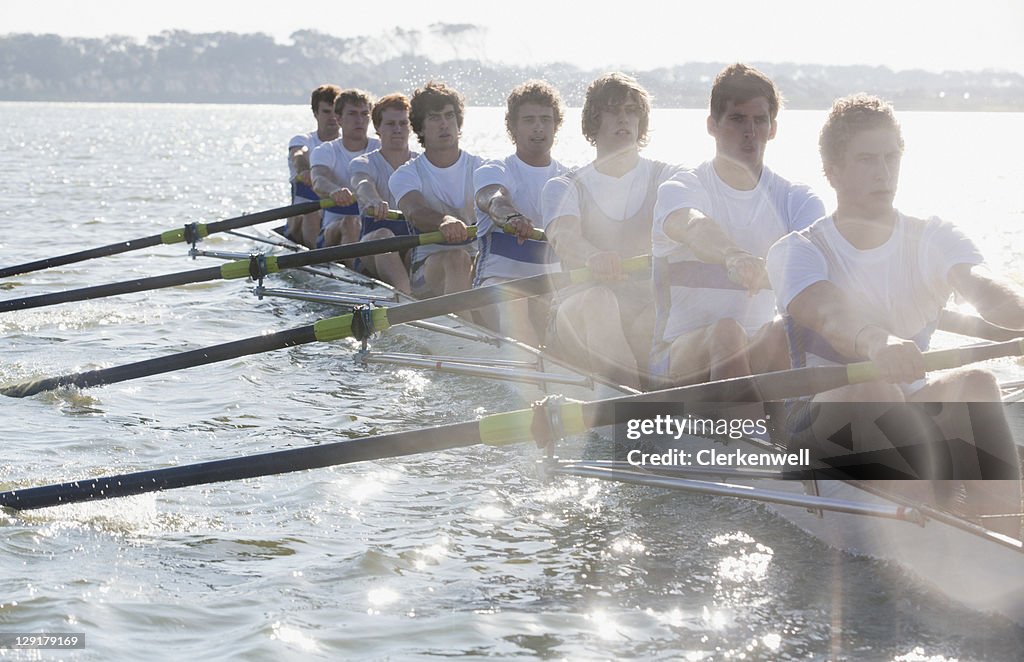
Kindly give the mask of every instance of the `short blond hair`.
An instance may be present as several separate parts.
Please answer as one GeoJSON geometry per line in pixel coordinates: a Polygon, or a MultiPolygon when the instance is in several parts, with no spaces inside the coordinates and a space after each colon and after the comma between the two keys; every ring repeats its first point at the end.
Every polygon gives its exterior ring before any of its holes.
{"type": "Polygon", "coordinates": [[[894,129],[901,154],[905,148],[900,125],[895,116],[893,106],[888,102],[878,97],[864,93],[859,93],[835,100],[819,136],[819,148],[823,167],[827,172],[828,166],[838,164],[842,161],[849,143],[854,136],[864,131],[876,129],[894,129]]]}

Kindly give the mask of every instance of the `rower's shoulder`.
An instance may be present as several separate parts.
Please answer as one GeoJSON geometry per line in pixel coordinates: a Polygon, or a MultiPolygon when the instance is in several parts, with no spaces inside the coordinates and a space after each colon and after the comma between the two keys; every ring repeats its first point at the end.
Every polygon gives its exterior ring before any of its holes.
{"type": "Polygon", "coordinates": [[[467,151],[463,149],[460,154],[458,164],[461,167],[465,167],[474,170],[484,165],[488,162],[488,159],[476,154],[467,151]]]}
{"type": "Polygon", "coordinates": [[[639,164],[640,167],[646,168],[650,178],[660,185],[674,177],[677,173],[687,171],[687,167],[658,160],[641,157],[639,164]]]}
{"type": "Polygon", "coordinates": [[[380,152],[380,148],[376,148],[359,154],[352,159],[353,164],[354,162],[368,163],[377,158],[382,158],[380,152]]]}
{"type": "Polygon", "coordinates": [[[901,221],[906,224],[925,227],[930,225],[951,224],[951,223],[937,216],[920,217],[906,214],[899,212],[898,217],[901,221]]]}
{"type": "Polygon", "coordinates": [[[898,212],[898,220],[904,229],[906,234],[920,238],[938,233],[947,233],[959,231],[954,223],[937,216],[918,216],[910,215],[898,212]]]}
{"type": "Polygon", "coordinates": [[[763,170],[762,179],[762,185],[767,186],[769,190],[781,192],[790,197],[811,198],[820,199],[814,189],[808,184],[801,181],[788,178],[765,166],[763,170]]]}
{"type": "Polygon", "coordinates": [[[597,172],[592,162],[585,165],[577,165],[565,168],[564,171],[549,180],[549,183],[558,181],[560,185],[566,185],[578,183],[597,172]]]}
{"type": "Polygon", "coordinates": [[[482,158],[476,169],[477,173],[481,171],[504,174],[510,171],[514,166],[514,155],[504,158],[482,158]]]}
{"type": "Polygon", "coordinates": [[[691,167],[680,165],[670,166],[670,170],[658,180],[658,196],[672,195],[681,191],[690,191],[708,189],[713,182],[708,179],[708,175],[704,167],[705,163],[695,167],[691,167]]]}

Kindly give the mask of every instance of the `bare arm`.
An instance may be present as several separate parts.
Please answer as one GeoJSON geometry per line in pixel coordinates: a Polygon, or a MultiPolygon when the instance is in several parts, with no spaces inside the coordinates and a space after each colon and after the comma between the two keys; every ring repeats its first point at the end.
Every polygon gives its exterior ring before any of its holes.
{"type": "Polygon", "coordinates": [[[328,166],[318,165],[312,167],[312,183],[314,191],[320,196],[332,199],[337,205],[346,206],[352,204],[355,199],[352,194],[350,189],[342,184],[328,166]]]}
{"type": "Polygon", "coordinates": [[[996,277],[982,265],[959,264],[950,269],[948,279],[953,288],[973,305],[984,319],[999,326],[1014,329],[1024,329],[1024,294],[1019,287],[1005,280],[996,277]]]}
{"type": "Polygon", "coordinates": [[[374,212],[374,216],[379,220],[385,217],[389,209],[389,205],[387,201],[383,199],[377,189],[372,177],[366,172],[357,171],[352,174],[351,179],[351,183],[355,196],[364,209],[372,207],[374,212]]]}
{"type": "Polygon", "coordinates": [[[662,229],[668,237],[688,247],[702,262],[724,265],[731,280],[745,287],[753,294],[762,289],[771,289],[763,259],[737,246],[717,222],[694,209],[683,208],[675,210],[667,216],[662,229]]]}
{"type": "Polygon", "coordinates": [[[405,194],[398,202],[399,207],[409,222],[422,232],[441,231],[447,243],[465,242],[468,238],[468,229],[466,223],[456,217],[444,214],[433,209],[428,203],[420,191],[413,190],[405,194]]]}
{"type": "Polygon", "coordinates": [[[289,152],[290,157],[297,179],[308,186],[312,186],[309,158],[309,149],[305,146],[298,146],[292,148],[289,152]]]}
{"type": "Polygon", "coordinates": [[[587,266],[590,258],[607,253],[583,238],[580,219],[575,216],[566,215],[552,219],[546,229],[547,239],[558,256],[565,268],[572,269],[587,266]]]}
{"type": "Polygon", "coordinates": [[[881,372],[883,380],[892,383],[911,382],[923,377],[925,373],[924,359],[917,345],[912,341],[893,336],[880,326],[865,323],[865,315],[855,307],[841,290],[829,281],[818,281],[802,291],[790,302],[787,311],[795,322],[819,334],[836,350],[850,359],[868,359],[876,363],[881,372]]]}
{"type": "Polygon", "coordinates": [[[586,240],[582,235],[580,218],[567,215],[552,219],[545,231],[548,243],[552,246],[565,268],[570,269],[586,267],[600,280],[617,280],[622,277],[622,260],[617,252],[603,250],[586,240]]]}
{"type": "Polygon", "coordinates": [[[511,226],[511,229],[518,238],[520,243],[528,239],[534,225],[533,220],[521,214],[511,201],[511,197],[507,189],[499,184],[493,184],[481,188],[476,194],[476,203],[480,210],[487,214],[498,227],[511,226]]]}

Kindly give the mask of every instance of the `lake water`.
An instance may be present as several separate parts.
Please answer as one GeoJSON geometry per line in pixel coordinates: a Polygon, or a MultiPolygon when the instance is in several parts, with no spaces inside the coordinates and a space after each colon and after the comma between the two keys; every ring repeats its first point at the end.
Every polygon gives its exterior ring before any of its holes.
{"type": "MultiPolygon", "coordinates": [[[[576,480],[541,483],[533,471],[535,448],[473,448],[40,511],[0,514],[0,632],[85,632],[86,649],[58,655],[65,659],[219,660],[504,658],[745,660],[816,659],[927,661],[1021,659],[1024,631],[1000,620],[955,608],[882,563],[833,552],[755,505],[576,480]]],[[[0,402],[0,490],[248,454],[451,422],[523,405],[514,387],[471,378],[353,364],[354,342],[300,347],[82,392],[65,391],[0,402]]],[[[0,265],[8,265],[287,204],[285,145],[292,134],[312,128],[309,110],[300,106],[117,105],[0,103],[0,265]]],[[[0,315],[0,383],[123,363],[307,324],[333,311],[320,305],[253,298],[246,283],[226,281],[0,315]]],[[[898,206],[909,213],[936,214],[957,222],[977,241],[994,268],[1023,283],[1024,115],[902,113],[907,148],[898,206]]],[[[0,297],[17,297],[210,265],[189,262],[178,244],[3,280],[0,297]]],[[[824,111],[784,111],[767,162],[781,174],[816,186],[830,208],[834,201],[820,171],[815,142],[824,111]]],[[[702,110],[656,110],[647,156],[694,166],[712,153],[702,110]]],[[[466,113],[465,148],[493,158],[510,152],[500,109],[472,108],[466,113]]],[[[592,154],[571,111],[554,150],[565,164],[585,163],[592,154]]],[[[377,341],[382,350],[428,349],[424,334],[397,329],[377,341]]],[[[1006,360],[994,366],[1003,378],[1024,377],[1020,362],[1006,360]]],[[[206,248],[248,250],[240,239],[215,237],[206,248]]],[[[51,655],[0,650],[3,659],[51,659],[51,655]]]]}

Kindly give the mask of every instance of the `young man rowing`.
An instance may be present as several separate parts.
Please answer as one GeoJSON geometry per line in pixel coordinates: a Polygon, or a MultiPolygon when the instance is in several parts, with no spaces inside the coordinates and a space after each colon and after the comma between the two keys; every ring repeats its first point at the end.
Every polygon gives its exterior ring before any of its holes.
{"type": "MultiPolygon", "coordinates": [[[[408,222],[386,220],[388,210],[397,209],[398,204],[389,187],[389,179],[397,169],[419,154],[409,149],[410,123],[409,117],[410,103],[406,96],[396,93],[382,97],[374,106],[370,117],[381,142],[380,149],[355,157],[350,164],[351,184],[363,214],[360,241],[375,241],[409,233],[408,222]],[[367,208],[373,208],[373,216],[367,214],[367,208]]],[[[383,255],[367,256],[359,260],[359,267],[370,275],[381,278],[406,294],[411,292],[409,275],[402,257],[399,253],[388,253],[383,255]]]]}
{"type": "Polygon", "coordinates": [[[583,134],[597,150],[593,163],[552,180],[543,188],[542,205],[547,237],[565,268],[589,267],[601,281],[561,292],[554,313],[554,331],[559,348],[580,365],[588,366],[616,383],[637,389],[641,383],[639,365],[646,364],[652,335],[654,312],[652,290],[649,280],[624,280],[622,259],[650,253],[652,220],[658,186],[673,173],[669,165],[641,157],[640,150],[647,142],[650,107],[649,95],[632,77],[615,72],[596,79],[588,89],[583,110],[583,134]]]}
{"type": "Polygon", "coordinates": [[[411,254],[410,277],[413,294],[421,298],[461,291],[469,288],[475,247],[469,240],[468,227],[476,221],[473,173],[483,162],[480,158],[461,149],[459,144],[464,115],[464,102],[460,93],[442,83],[432,81],[412,94],[410,118],[412,128],[424,150],[423,154],[397,169],[389,181],[390,189],[407,220],[418,233],[441,231],[447,245],[436,244],[416,247],[411,254]]]}
{"type": "MultiPolygon", "coordinates": [[[[516,87],[507,98],[506,129],[515,147],[515,153],[499,161],[489,161],[474,173],[477,207],[479,252],[474,286],[483,286],[548,273],[558,269],[557,259],[545,243],[527,238],[534,227],[541,225],[541,193],[548,180],[565,172],[566,168],[551,157],[551,149],[563,117],[559,92],[546,82],[533,80],[516,87]],[[509,225],[515,234],[504,233],[501,228],[509,225]]],[[[485,323],[535,347],[542,338],[531,321],[531,300],[510,301],[487,311],[485,323]]]]}
{"type": "MultiPolygon", "coordinates": [[[[987,321],[1013,329],[1024,329],[1024,291],[989,274],[975,245],[953,225],[937,218],[921,219],[902,214],[893,206],[905,142],[890,105],[875,97],[857,95],[836,101],[821,132],[820,147],[824,171],[838,198],[836,212],[800,232],[788,235],[771,248],[767,266],[780,309],[788,317],[787,329],[793,366],[851,362],[868,359],[881,370],[881,380],[828,391],[798,405],[789,422],[796,443],[810,445],[822,456],[841,455],[851,450],[836,441],[835,432],[848,424],[849,408],[821,407],[825,402],[898,403],[1000,402],[1000,389],[993,374],[981,369],[965,369],[926,377],[922,351],[927,349],[941,311],[953,291],[972,304],[987,321]]],[[[904,492],[938,489],[941,493],[926,495],[971,513],[1020,513],[1020,484],[1016,479],[911,484],[900,487],[904,492]],[[965,495],[965,504],[950,503],[965,495]]],[[[1019,478],[1017,450],[998,403],[986,409],[988,433],[974,439],[983,478],[1019,478]]],[[[1020,538],[1020,519],[1010,518],[985,521],[987,526],[1020,538]]],[[[953,467],[963,475],[971,473],[967,465],[953,467]]],[[[861,434],[852,443],[868,440],[861,434]]]]}
{"type": "MultiPolygon", "coordinates": [[[[294,136],[288,144],[290,178],[293,204],[319,200],[319,196],[312,188],[311,166],[309,160],[311,152],[321,144],[338,138],[340,127],[339,119],[335,109],[335,100],[341,91],[339,87],[332,85],[321,85],[311,93],[311,108],[318,127],[315,131],[294,136]]],[[[307,214],[290,218],[287,225],[287,237],[310,248],[315,248],[317,238],[320,232],[323,213],[319,210],[307,214]]]]}
{"type": "Polygon", "coordinates": [[[781,320],[775,319],[775,301],[768,285],[763,259],[774,242],[791,231],[801,230],[825,215],[823,202],[806,186],[789,182],[763,165],[767,143],[776,136],[780,96],[772,81],[760,71],[742,64],[733,64],[719,73],[712,87],[707,132],[715,138],[716,156],[693,170],[681,171],[659,188],[653,231],[653,279],[656,295],[657,318],[651,370],[665,386],[696,383],[788,368],[785,338],[781,320]]]}
{"type": "Polygon", "coordinates": [[[355,157],[381,147],[377,139],[368,137],[372,100],[368,93],[357,89],[349,89],[341,92],[336,99],[335,108],[340,120],[341,137],[321,145],[314,150],[310,159],[314,190],[323,197],[332,199],[338,206],[325,210],[321,235],[317,242],[317,247],[328,246],[358,241],[360,228],[359,214],[351,188],[349,165],[355,157]]]}

